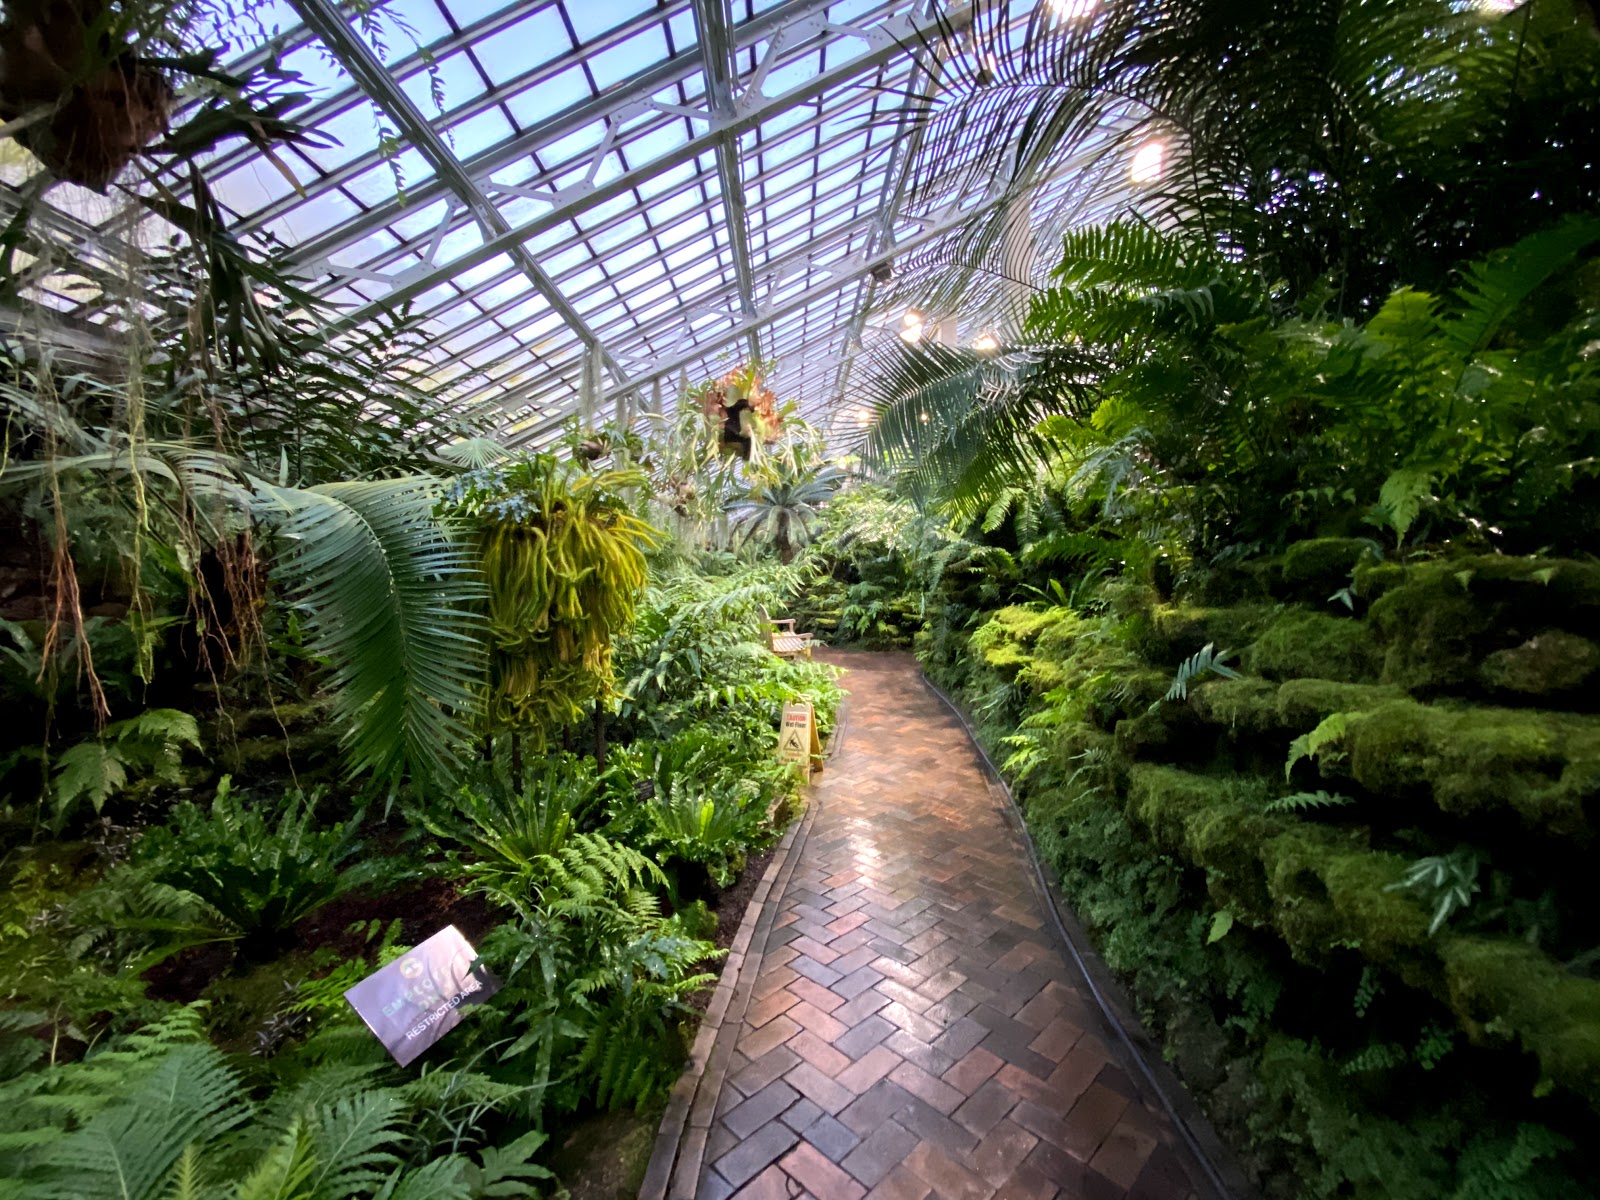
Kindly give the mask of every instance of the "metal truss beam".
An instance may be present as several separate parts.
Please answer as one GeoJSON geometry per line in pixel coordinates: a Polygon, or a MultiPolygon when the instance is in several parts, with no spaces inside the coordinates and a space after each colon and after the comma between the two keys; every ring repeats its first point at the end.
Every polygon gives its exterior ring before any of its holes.
{"type": "MultiPolygon", "coordinates": [[[[575,51],[559,56],[520,76],[470,99],[456,109],[444,114],[441,119],[453,125],[505,100],[507,89],[518,92],[534,86],[651,26],[662,23],[673,11],[652,9],[604,33],[575,51]]],[[[391,77],[400,81],[460,50],[472,50],[475,45],[528,18],[535,10],[524,4],[510,4],[452,33],[393,62],[386,70],[391,77]]],[[[295,121],[314,129],[342,115],[367,96],[359,84],[334,91],[295,113],[295,121]]],[[[344,179],[352,178],[382,161],[381,151],[362,155],[327,176],[308,182],[305,197],[313,198],[344,179]]],[[[207,167],[208,175],[220,176],[254,158],[259,153],[247,143],[222,154],[207,167]]],[[[274,204],[242,221],[239,228],[255,228],[282,214],[274,204]]],[[[174,178],[174,190],[182,194],[188,189],[181,177],[174,178]]],[[[285,203],[291,208],[303,198],[294,195],[285,203]]]]}
{"type": "MultiPolygon", "coordinates": [[[[651,226],[621,242],[605,247],[604,257],[611,258],[653,240],[664,238],[685,222],[710,213],[719,201],[712,196],[672,214],[668,223],[651,226]]],[[[415,315],[425,318],[468,302],[497,287],[518,273],[514,268],[501,271],[415,315]]],[[[805,178],[765,197],[761,205],[763,212],[815,186],[815,178],[805,178]]],[[[650,217],[631,209],[613,215],[584,233],[585,240],[592,240],[638,216],[650,217]]],[[[859,172],[818,195],[809,207],[814,208],[860,184],[863,175],[859,172]]],[[[829,178],[881,151],[881,146],[871,146],[829,166],[829,178]]],[[[664,200],[703,188],[706,179],[695,175],[673,191],[652,196],[651,203],[658,205],[664,200]]],[[[797,160],[788,160],[749,179],[747,187],[754,188],[783,173],[792,170],[797,160]]],[[[481,319],[492,319],[526,301],[526,296],[516,296],[482,313],[481,319]]],[[[576,305],[614,282],[608,278],[575,293],[566,293],[576,305]]],[[[595,265],[587,260],[555,276],[558,287],[595,265]]],[[[861,134],[854,130],[829,139],[818,149],[825,150],[861,134]]],[[[424,347],[433,348],[457,334],[452,330],[428,339],[424,347]]],[[[696,265],[710,256],[710,252],[672,269],[680,272],[696,265]]],[[[797,126],[795,130],[809,129],[826,118],[817,117],[797,126]]],[[[619,294],[625,304],[643,288],[619,294]]],[[[792,213],[785,213],[776,220],[787,220],[792,213]]],[[[770,264],[761,274],[771,276],[770,264]]],[[[674,253],[675,244],[662,252],[674,253]]],[[[630,266],[625,274],[638,269],[630,266]]]]}
{"type": "MultiPolygon", "coordinates": [[[[675,350],[693,337],[691,327],[694,322],[715,314],[736,319],[734,297],[738,285],[725,283],[691,305],[676,309],[656,320],[619,333],[612,346],[625,360],[634,357],[628,353],[630,346],[648,344],[650,338],[677,327],[682,330],[670,349],[675,350]]],[[[816,269],[831,273],[847,268],[861,257],[843,254],[834,262],[819,261],[831,251],[845,246],[860,233],[861,217],[843,224],[804,248],[769,264],[771,280],[780,281],[800,271],[816,269]]],[[[491,399],[484,407],[502,407],[532,395],[536,384],[521,385],[497,400],[491,399]]],[[[500,381],[491,379],[453,402],[459,404],[470,404],[493,390],[500,381]]],[[[511,356],[504,357],[481,365],[478,370],[488,372],[510,360],[511,356]]]]}
{"type": "MultiPolygon", "coordinates": [[[[858,256],[838,264],[837,273],[827,281],[807,288],[783,302],[770,305],[762,314],[736,322],[732,327],[680,354],[655,364],[650,369],[635,376],[630,387],[638,388],[659,379],[669,379],[685,368],[746,337],[751,327],[771,324],[804,309],[819,299],[836,293],[862,277],[896,253],[913,250],[947,236],[978,215],[1000,202],[998,197],[987,196],[965,207],[948,209],[926,217],[904,218],[918,222],[923,226],[918,232],[899,241],[893,250],[858,256]]],[[[536,436],[566,418],[560,413],[512,440],[519,443],[536,436]]],[[[613,401],[622,389],[606,395],[606,401],[613,401]]]]}
{"type": "MultiPolygon", "coordinates": [[[[694,14],[711,113],[725,125],[735,117],[735,85],[738,69],[729,0],[694,0],[694,14]]],[[[721,134],[716,145],[716,160],[729,242],[741,307],[746,318],[757,314],[738,135],[721,134]]],[[[762,360],[758,331],[749,332],[749,349],[752,364],[762,360]]]]}
{"type": "MultiPolygon", "coordinates": [[[[600,121],[617,128],[625,120],[660,110],[651,108],[651,98],[660,92],[701,74],[698,56],[684,55],[658,64],[621,88],[579,103],[529,127],[522,134],[464,159],[463,166],[474,179],[482,180],[511,165],[528,160],[551,145],[600,121]]],[[[450,195],[442,180],[430,179],[372,208],[296,249],[289,258],[296,265],[320,265],[327,257],[450,195]]],[[[739,26],[740,44],[749,45],[811,18],[813,13],[826,7],[830,0],[790,0],[739,26]]],[[[687,160],[682,157],[670,163],[658,159],[643,177],[687,160]]],[[[570,198],[578,201],[594,192],[575,185],[570,198]]],[[[589,200],[591,204],[619,193],[608,190],[605,196],[589,200]]]]}
{"type": "MultiPolygon", "coordinates": [[[[710,314],[734,307],[728,303],[729,287],[716,288],[712,297],[639,323],[630,312],[597,332],[626,365],[630,357],[627,346],[648,340],[676,324],[683,325],[710,314]]],[[[773,286],[796,272],[808,268],[836,242],[859,231],[859,216],[828,232],[817,241],[765,264],[763,275],[773,286]]],[[[546,318],[542,312],[510,328],[495,327],[493,333],[433,364],[435,370],[448,368],[507,334],[516,334],[546,318]]],[[[714,247],[673,268],[672,275],[682,277],[697,267],[720,258],[721,250],[714,247]]],[[[483,313],[484,319],[490,319],[525,301],[526,297],[515,297],[483,313]]],[[[818,203],[852,189],[859,180],[848,180],[818,197],[818,203]]],[[[570,297],[577,304],[610,284],[608,279],[570,297]]],[[[491,372],[509,359],[504,357],[475,366],[474,371],[491,372]]],[[[644,288],[619,294],[619,302],[628,305],[644,288]]],[[[804,181],[791,190],[801,190],[812,186],[812,181],[804,181]]],[[[656,286],[662,280],[656,279],[645,287],[656,286]]],[[[588,263],[570,273],[588,269],[588,263]]]]}
{"type": "MultiPolygon", "coordinates": [[[[509,223],[491,202],[412,101],[396,84],[372,49],[356,35],[341,12],[326,0],[290,0],[291,4],[377,106],[388,115],[482,227],[486,238],[504,239],[511,233],[509,223]]],[[[629,382],[621,367],[605,352],[577,310],[570,304],[524,246],[513,242],[504,249],[556,312],[579,334],[585,344],[599,351],[617,384],[629,382]]]]}
{"type": "MultiPolygon", "coordinates": [[[[768,58],[774,57],[786,38],[809,37],[819,33],[863,39],[869,47],[862,53],[837,63],[775,96],[768,96],[759,88],[766,71],[762,70],[738,100],[738,114],[731,123],[719,123],[706,111],[694,110],[684,114],[707,124],[706,130],[648,163],[639,163],[604,182],[589,181],[574,194],[551,193],[551,209],[516,228],[486,239],[482,245],[442,266],[403,272],[391,292],[340,317],[327,327],[330,335],[361,324],[501,255],[528,239],[560,226],[583,210],[629,192],[657,174],[714,151],[720,136],[735,136],[759,126],[767,118],[853,81],[899,54],[907,40],[932,27],[932,18],[904,13],[870,28],[831,26],[818,18],[792,22],[770,35],[768,58]]],[[[472,178],[503,165],[532,147],[513,150],[520,138],[488,152],[488,160],[472,159],[464,166],[472,178]]],[[[745,317],[741,337],[764,322],[759,317],[745,317]]],[[[636,112],[611,112],[613,130],[636,112]]],[[[959,24],[971,11],[965,8],[944,18],[959,24]]]]}

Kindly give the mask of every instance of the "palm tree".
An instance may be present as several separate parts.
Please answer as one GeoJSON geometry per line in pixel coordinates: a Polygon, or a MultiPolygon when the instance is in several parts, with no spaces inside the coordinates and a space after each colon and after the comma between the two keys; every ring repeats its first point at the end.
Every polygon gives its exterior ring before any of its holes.
{"type": "Polygon", "coordinates": [[[810,543],[815,536],[822,509],[838,489],[845,475],[839,468],[807,459],[807,455],[790,453],[775,456],[767,460],[746,497],[729,506],[735,530],[742,530],[746,543],[758,537],[774,546],[783,565],[791,563],[799,549],[810,543]]]}

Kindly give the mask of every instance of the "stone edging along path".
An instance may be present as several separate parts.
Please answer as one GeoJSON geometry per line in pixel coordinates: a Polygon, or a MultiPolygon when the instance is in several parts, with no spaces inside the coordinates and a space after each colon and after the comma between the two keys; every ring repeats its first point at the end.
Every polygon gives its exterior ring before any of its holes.
{"type": "MultiPolygon", "coordinates": [[[[696,1192],[713,1117],[777,911],[777,904],[820,808],[822,800],[813,793],[801,818],[787,830],[749,903],[725,961],[713,997],[702,1020],[685,1069],[669,1098],[639,1195],[640,1200],[664,1200],[668,1196],[692,1200],[696,1192]]],[[[848,698],[839,707],[824,762],[832,758],[845,739],[848,713],[848,698]]]]}

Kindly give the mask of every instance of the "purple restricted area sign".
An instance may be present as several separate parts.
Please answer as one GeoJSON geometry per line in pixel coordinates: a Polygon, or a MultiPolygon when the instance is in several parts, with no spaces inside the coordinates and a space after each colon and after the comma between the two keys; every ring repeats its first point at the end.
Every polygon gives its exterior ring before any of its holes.
{"type": "Polygon", "coordinates": [[[407,1066],[461,1021],[460,1006],[485,1001],[500,988],[500,981],[484,969],[470,969],[477,953],[453,924],[433,935],[400,958],[375,972],[343,994],[400,1065],[407,1066]]]}

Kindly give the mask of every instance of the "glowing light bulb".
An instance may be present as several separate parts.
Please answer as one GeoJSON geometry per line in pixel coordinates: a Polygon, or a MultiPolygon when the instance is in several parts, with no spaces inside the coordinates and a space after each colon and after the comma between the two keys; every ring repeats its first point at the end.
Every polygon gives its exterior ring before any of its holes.
{"type": "Polygon", "coordinates": [[[973,348],[979,355],[988,355],[997,352],[1000,347],[998,338],[993,333],[984,332],[973,341],[973,348]]]}
{"type": "Polygon", "coordinates": [[[910,328],[914,326],[919,326],[923,323],[923,319],[920,313],[913,308],[906,311],[902,318],[902,326],[906,328],[910,328]]]}
{"type": "Polygon", "coordinates": [[[1165,164],[1166,146],[1164,142],[1158,140],[1145,143],[1137,149],[1130,163],[1130,178],[1137,183],[1148,183],[1157,181],[1163,176],[1165,164]]]}
{"type": "Polygon", "coordinates": [[[1098,6],[1099,0],[1048,0],[1048,7],[1057,16],[1065,20],[1079,20],[1090,16],[1098,6]]]}
{"type": "Polygon", "coordinates": [[[914,344],[922,339],[924,327],[920,322],[908,324],[899,331],[902,339],[909,343],[914,344]]]}
{"type": "Polygon", "coordinates": [[[919,420],[926,425],[930,420],[930,415],[926,410],[920,412],[919,420]]]}

